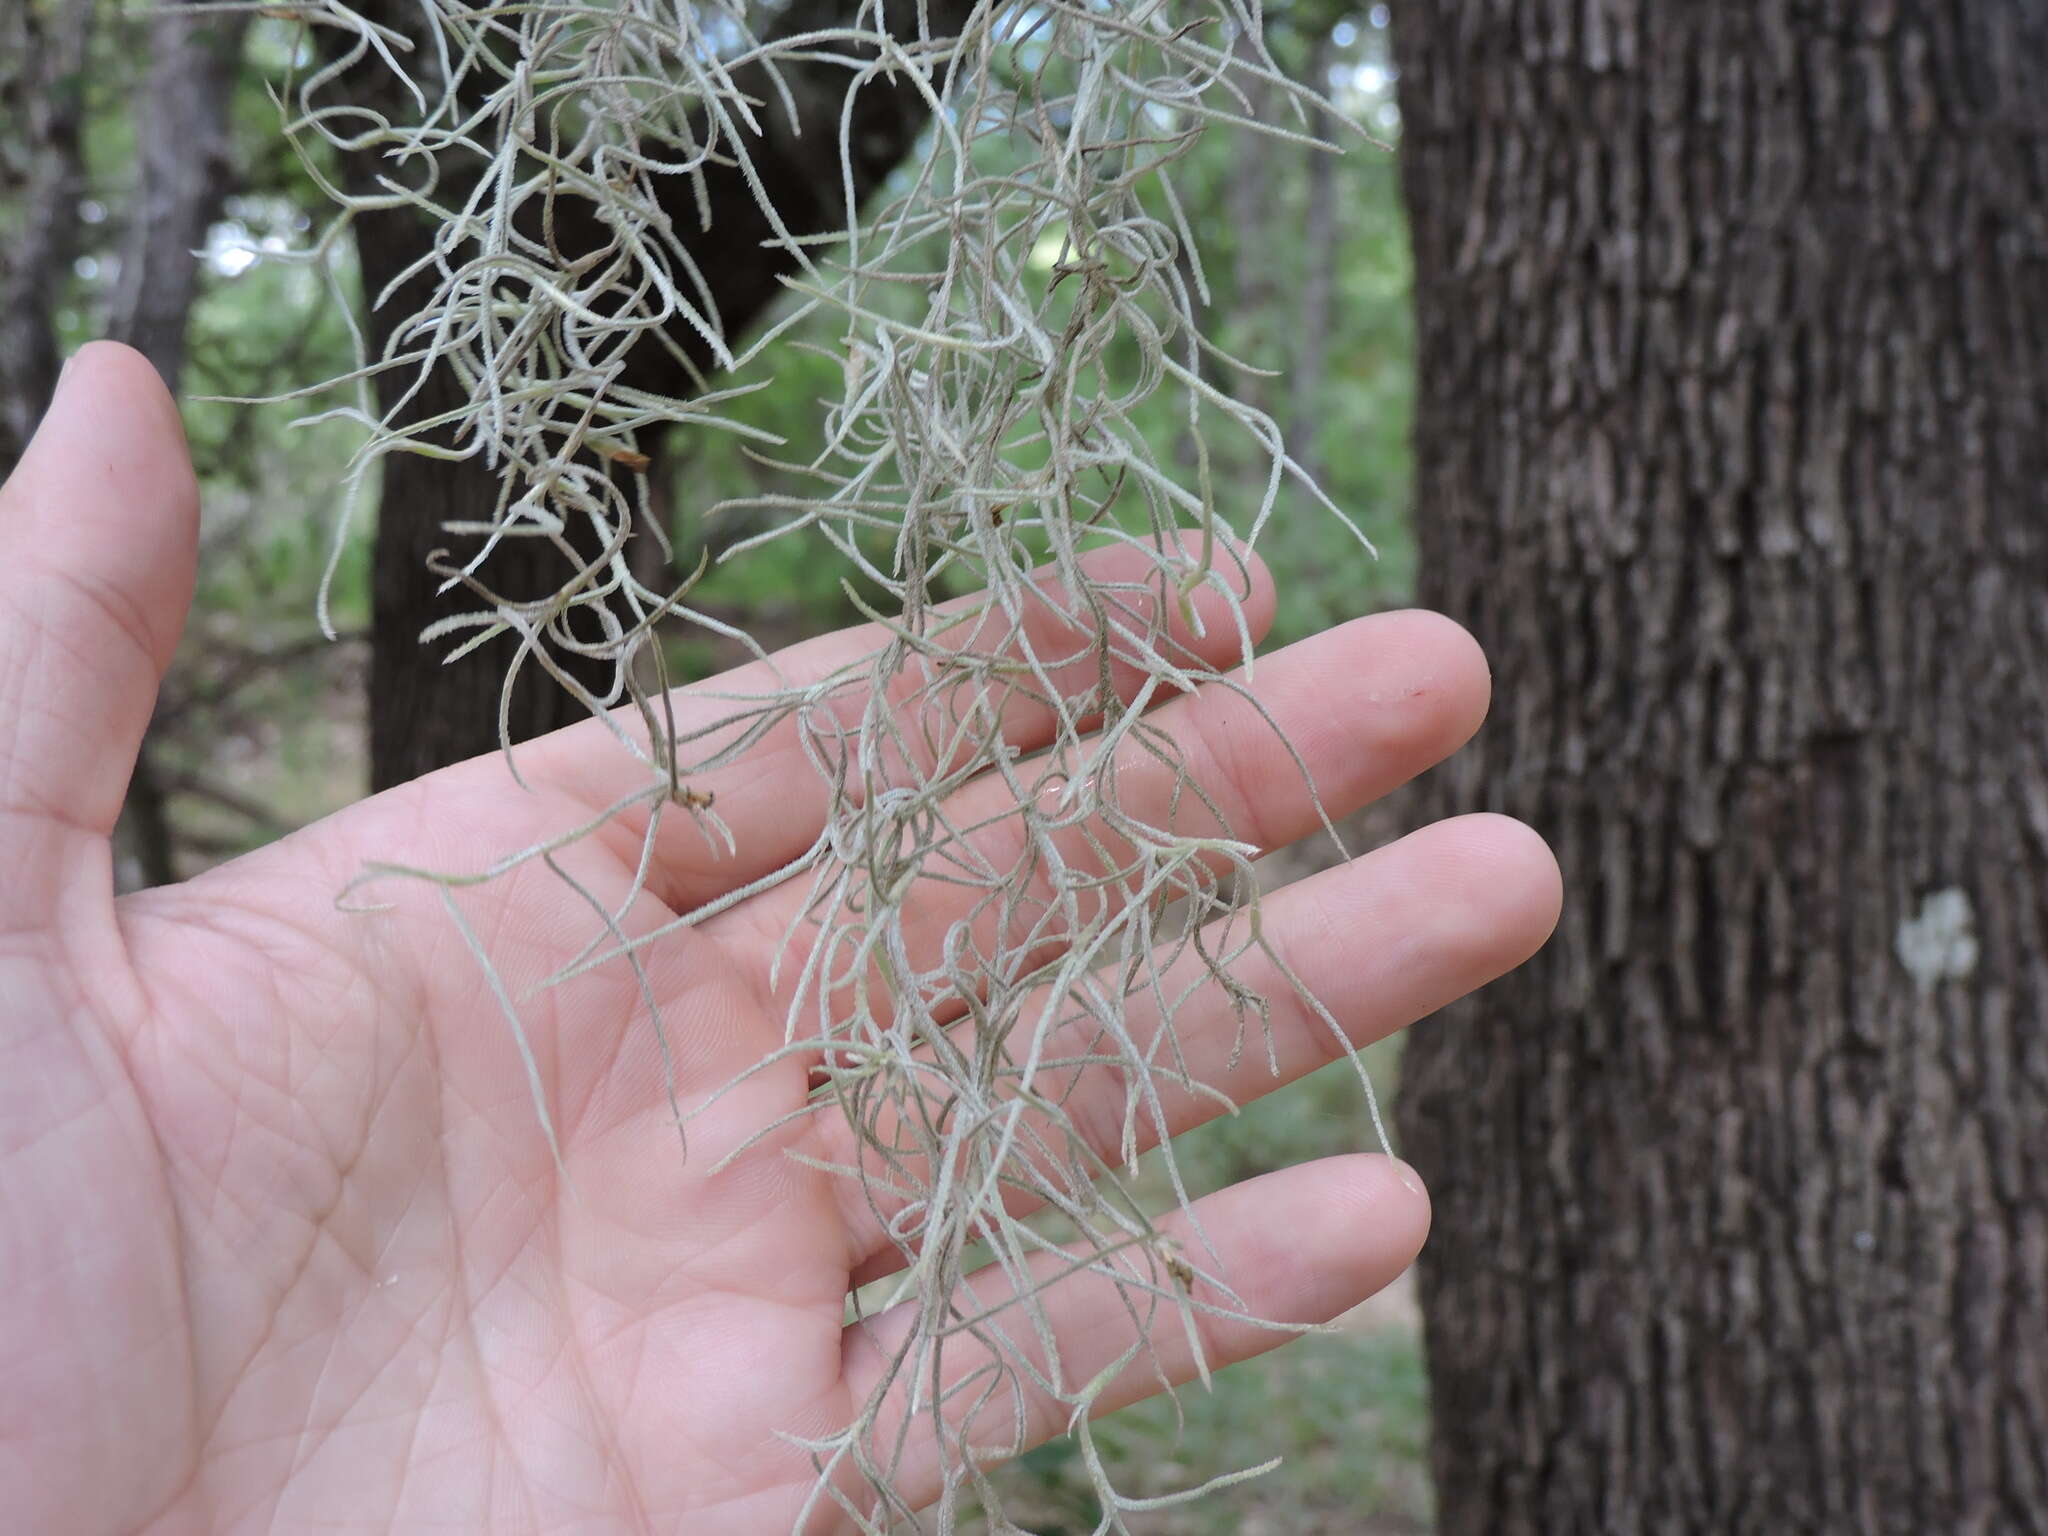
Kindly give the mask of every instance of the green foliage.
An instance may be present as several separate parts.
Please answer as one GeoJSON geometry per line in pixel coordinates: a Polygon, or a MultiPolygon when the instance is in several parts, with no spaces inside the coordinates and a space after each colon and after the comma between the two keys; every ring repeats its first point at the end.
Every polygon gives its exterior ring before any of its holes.
{"type": "MultiPolygon", "coordinates": [[[[1219,1372],[1212,1391],[1184,1393],[1178,1404],[1158,1398],[1116,1415],[1097,1431],[1098,1443],[1132,1494],[1170,1492],[1200,1469],[1246,1459],[1285,1458],[1273,1477],[1224,1492],[1136,1527],[1153,1536],[1224,1536],[1256,1526],[1266,1532],[1362,1533],[1424,1530],[1430,1514],[1430,1490],[1424,1468],[1427,1386],[1417,1335],[1404,1321],[1302,1339],[1275,1355],[1219,1372]]],[[[1083,1536],[1098,1530],[1102,1512],[1072,1441],[1053,1441],[1021,1457],[1000,1479],[1019,1524],[1039,1536],[1083,1536]]]]}

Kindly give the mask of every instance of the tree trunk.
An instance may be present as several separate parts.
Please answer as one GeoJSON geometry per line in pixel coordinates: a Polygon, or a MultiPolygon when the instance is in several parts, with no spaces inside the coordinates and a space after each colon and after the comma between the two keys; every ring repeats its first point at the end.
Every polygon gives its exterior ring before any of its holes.
{"type": "Polygon", "coordinates": [[[189,315],[199,287],[200,264],[194,253],[203,248],[234,178],[229,116],[249,14],[180,13],[179,0],[171,0],[149,26],[150,66],[136,120],[138,185],[121,252],[121,266],[110,304],[107,334],[143,352],[174,391],[182,372],[189,315]]]}
{"type": "Polygon", "coordinates": [[[1418,483],[1423,597],[1474,629],[1496,665],[1493,723],[1441,782],[1441,800],[1518,814],[1552,839],[1570,892],[1559,936],[1536,962],[1415,1037],[1405,1060],[1404,1145],[1436,1193],[1436,1231],[1422,1271],[1444,1533],[2003,1533],[2048,1530],[2048,580],[2048,7],[2039,0],[1405,0],[1395,18],[1419,322],[1418,483]]]}
{"type": "Polygon", "coordinates": [[[5,249],[0,251],[0,477],[10,470],[29,441],[54,390],[59,368],[59,347],[53,316],[63,279],[76,256],[82,181],[87,48],[96,18],[95,0],[79,0],[46,10],[14,0],[10,13],[0,17],[0,117],[7,142],[0,146],[0,200],[4,200],[5,249]]]}
{"type": "MultiPolygon", "coordinates": [[[[497,478],[475,464],[399,454],[386,460],[372,578],[371,749],[373,786],[382,788],[498,746],[499,671],[505,652],[488,646],[448,668],[420,650],[417,636],[436,619],[474,603],[466,594],[436,595],[440,580],[426,568],[431,551],[465,544],[443,530],[448,521],[490,522],[498,502],[497,478]]],[[[796,132],[779,106],[762,114],[766,133],[751,146],[756,168],[786,228],[800,236],[844,228],[838,131],[851,71],[827,64],[791,63],[782,70],[804,126],[796,132]]],[[[727,335],[736,339],[757,321],[783,291],[779,279],[796,268],[784,253],[761,248],[773,233],[739,169],[713,167],[702,177],[713,216],[696,253],[727,335]]],[[[850,123],[855,197],[864,200],[912,150],[928,116],[923,96],[908,83],[877,82],[857,93],[850,123]]],[[[372,295],[417,259],[427,238],[415,213],[399,210],[362,217],[357,229],[366,289],[372,295]]],[[[501,544],[482,575],[494,589],[518,600],[551,593],[569,568],[562,554],[544,539],[514,539],[501,544]]],[[[583,707],[537,668],[528,667],[510,703],[510,737],[520,741],[583,717],[583,707]]],[[[976,8],[974,0],[890,0],[889,16],[900,33],[926,24],[934,37],[955,34],[976,8]]],[[[688,372],[664,351],[645,343],[633,353],[625,383],[677,397],[694,392],[688,372]]],[[[791,0],[770,35],[796,36],[851,21],[856,0],[791,0]]],[[[596,250],[611,240],[584,202],[563,201],[554,208],[556,241],[565,252],[596,250]]],[[[678,229],[700,229],[694,188],[678,178],[670,211],[678,229]]],[[[371,343],[378,349],[408,310],[406,294],[371,315],[371,343]]],[[[453,403],[455,383],[443,375],[423,391],[415,409],[426,415],[453,403]]],[[[713,361],[701,338],[679,329],[677,339],[700,371],[709,373],[713,361]]],[[[780,101],[759,71],[740,71],[735,78],[763,102],[780,101]]],[[[400,25],[413,13],[409,3],[359,7],[377,19],[400,25]]],[[[580,679],[601,694],[611,679],[608,667],[584,670],[580,679]]],[[[351,168],[361,188],[384,166],[375,160],[351,168]]],[[[380,381],[389,401],[405,385],[395,374],[380,381]]]]}
{"type": "MultiPolygon", "coordinates": [[[[174,392],[182,375],[189,318],[201,275],[198,257],[232,183],[233,163],[229,116],[242,45],[250,19],[247,14],[184,14],[172,8],[150,22],[150,67],[136,119],[138,186],[122,247],[118,277],[110,302],[107,335],[141,350],[174,392]]],[[[177,880],[176,843],[151,732],[141,746],[115,837],[117,881],[125,890],[177,880]]]]}

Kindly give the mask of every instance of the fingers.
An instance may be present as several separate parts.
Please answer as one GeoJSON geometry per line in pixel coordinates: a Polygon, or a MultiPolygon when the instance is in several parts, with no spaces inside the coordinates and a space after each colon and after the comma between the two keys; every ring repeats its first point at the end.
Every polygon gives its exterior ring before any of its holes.
{"type": "MultiPolygon", "coordinates": [[[[1481,814],[1443,822],[1266,897],[1261,922],[1270,951],[1251,949],[1233,969],[1248,994],[1266,1000],[1270,1039],[1187,954],[1168,967],[1162,985],[1129,996],[1127,1026],[1134,1051],[1242,1105],[1333,1061],[1349,1045],[1360,1048],[1420,1019],[1522,963],[1548,939],[1561,907],[1561,886],[1555,860],[1537,834],[1507,818],[1481,814]],[[1160,1042],[1160,998],[1185,998],[1173,1015],[1173,1050],[1160,1042]]],[[[1100,1161],[1113,1164],[1124,1155],[1130,1073],[1101,1062],[1109,1047],[1092,1020],[1078,1020],[1058,1027],[1039,1054],[1043,1061],[1088,1064],[1042,1068],[1032,1090],[1061,1106],[1067,1123],[1100,1161]]],[[[901,1206],[880,1187],[863,1192],[849,1183],[842,1196],[857,1281],[899,1269],[904,1258],[886,1226],[901,1206]]],[[[1159,1074],[1157,1107],[1141,1112],[1132,1131],[1138,1152],[1224,1112],[1223,1103],[1159,1074]]],[[[841,1119],[820,1119],[821,1157],[842,1166],[871,1162],[841,1119]]],[[[1010,1145],[1065,1154],[1067,1130],[1035,1117],[1010,1145]]],[[[1007,1205],[1020,1215],[1038,1202],[1019,1186],[1007,1205]]],[[[1061,1168],[1036,1168],[1056,1189],[1072,1183],[1061,1168]]],[[[921,1164],[904,1163],[910,1178],[922,1177],[921,1164]]],[[[886,1143],[894,1134],[886,1123],[875,1132],[886,1143]]],[[[1019,1166],[1013,1186],[1025,1185],[1027,1171],[1019,1166]]],[[[1008,1053],[1014,1061],[1025,1053],[1020,1041],[1008,1053]]]]}
{"type": "Polygon", "coordinates": [[[953,1396],[943,1454],[921,1410],[909,1424],[908,1391],[914,1386],[931,1397],[930,1366],[916,1383],[886,1375],[912,1323],[909,1303],[846,1331],[846,1380],[856,1403],[882,1397],[873,1445],[890,1446],[901,1428],[907,1449],[891,1480],[905,1502],[919,1507],[939,1497],[945,1465],[959,1463],[964,1445],[1000,1455],[1017,1454],[1064,1431],[1083,1396],[1092,1417],[1195,1379],[1201,1361],[1212,1371],[1270,1350],[1294,1335],[1259,1323],[1310,1324],[1329,1321],[1386,1286],[1412,1263],[1428,1231],[1428,1201],[1411,1172],[1383,1157],[1355,1155],[1327,1159],[1253,1179],[1198,1201],[1194,1208],[1213,1255],[1181,1214],[1162,1221],[1159,1230],[1196,1274],[1185,1315],[1178,1303],[1181,1285],[1158,1250],[1137,1246],[1077,1273],[1068,1253],[1044,1253],[1030,1268],[1040,1294],[1021,1303],[1011,1276],[986,1268],[966,1285],[959,1312],[972,1323],[947,1339],[938,1369],[940,1391],[966,1384],[998,1364],[1022,1367],[992,1396],[980,1382],[953,1396]]]}
{"type": "MultiPolygon", "coordinates": [[[[684,817],[668,818],[649,889],[673,910],[683,911],[784,866],[815,843],[833,798],[794,718],[783,718],[728,765],[689,779],[689,788],[710,794],[738,844],[737,856],[719,858],[684,817]]],[[[700,758],[743,735],[742,727],[711,729],[789,689],[815,686],[860,667],[890,636],[879,626],[869,624],[826,636],[670,695],[679,733],[712,732],[692,742],[686,753],[700,758]]],[[[999,606],[944,632],[943,644],[1000,659],[1034,658],[1068,698],[1095,681],[1098,666],[1092,619],[1076,603],[1052,567],[1025,584],[1017,627],[999,606]]],[[[645,782],[645,776],[599,725],[573,727],[520,750],[529,782],[547,783],[595,809],[616,803],[645,782]]],[[[909,772],[929,773],[959,727],[977,689],[930,694],[927,671],[913,663],[891,684],[897,731],[894,748],[867,770],[882,782],[901,782],[909,772]]],[[[1120,544],[1083,557],[1092,583],[1112,586],[1113,620],[1128,633],[1144,635],[1160,602],[1156,560],[1120,544]]],[[[1244,639],[1225,596],[1205,585],[1193,595],[1199,634],[1174,609],[1164,646],[1168,659],[1217,667],[1240,654],[1244,639]]],[[[1014,674],[1009,690],[995,693],[1005,742],[1027,753],[1049,740],[1056,720],[1036,678],[1014,674]]],[[[1270,576],[1254,556],[1243,565],[1219,552],[1215,574],[1238,595],[1245,627],[1254,644],[1270,625],[1275,604],[1270,576]]],[[[871,695],[857,678],[820,700],[812,715],[813,748],[819,735],[854,731],[871,695]]],[[[1111,689],[1128,699],[1149,672],[1121,658],[1111,665],[1111,689]]],[[[623,817],[610,835],[637,842],[645,821],[623,817]]],[[[845,791],[856,799],[866,791],[861,767],[852,767],[845,791]]],[[[980,598],[943,609],[959,617],[980,608],[980,598]]],[[[1112,650],[1128,658],[1131,642],[1119,639],[1112,650]]],[[[1191,552],[1200,546],[1198,534],[1184,541],[1191,552]]]]}
{"type": "MultiPolygon", "coordinates": [[[[1432,612],[1401,612],[1359,619],[1299,643],[1258,662],[1254,705],[1244,694],[1244,672],[1163,706],[1153,718],[1154,739],[1126,742],[1106,778],[1115,784],[1117,814],[1179,837],[1229,837],[1269,850],[1289,844],[1377,799],[1456,751],[1479,728],[1489,701],[1490,681],[1483,653],[1461,626],[1432,612]]],[[[1054,954],[1066,935],[1057,895],[1089,880],[1083,896],[1066,898],[1093,920],[1113,916],[1131,896],[1129,881],[1110,878],[1131,861],[1133,845],[1102,817],[1048,832],[1017,815],[1015,789],[1003,777],[988,774],[963,790],[946,806],[949,826],[977,829],[965,835],[966,850],[949,850],[940,877],[922,880],[909,892],[904,919],[905,945],[913,973],[935,968],[949,945],[986,957],[1031,936],[1034,961],[1054,954]]],[[[755,903],[747,918],[773,936],[786,931],[812,893],[797,883],[755,903]]],[[[1029,785],[1041,775],[1025,764],[1016,777],[1029,785]]],[[[791,966],[784,988],[799,985],[798,967],[791,966]]],[[[962,1006],[957,1000],[938,1016],[956,1017],[962,1006]]]]}
{"type": "MultiPolygon", "coordinates": [[[[1214,985],[1198,986],[1200,966],[1183,962],[1159,992],[1131,999],[1129,1027],[1140,1047],[1150,1051],[1162,1024],[1157,998],[1188,997],[1171,1022],[1187,1077],[1242,1105],[1413,1023],[1522,964],[1548,940],[1561,907],[1561,879],[1549,847],[1530,829],[1504,816],[1474,815],[1434,824],[1346,865],[1307,879],[1266,898],[1262,922],[1271,952],[1251,950],[1234,971],[1247,990],[1268,1004],[1267,1036],[1214,985]]],[[[1113,1160],[1121,1154],[1125,1092],[1122,1076],[1097,1065],[1077,1069],[1048,1087],[1098,1154],[1113,1160]]],[[[1157,1118],[1140,1118],[1134,1143],[1140,1152],[1227,1111],[1215,1097],[1162,1082],[1157,1118]]],[[[1094,1029],[1078,1022],[1054,1042],[1048,1055],[1069,1060],[1083,1053],[1094,1029]]]]}
{"type": "MultiPolygon", "coordinates": [[[[176,408],[147,360],[123,346],[95,343],[73,358],[37,436],[0,494],[0,815],[31,824],[30,882],[55,870],[61,845],[80,836],[104,838],[115,823],[163,671],[172,657],[191,598],[197,540],[197,492],[176,408]]],[[[37,899],[10,877],[11,900],[37,899]]]]}

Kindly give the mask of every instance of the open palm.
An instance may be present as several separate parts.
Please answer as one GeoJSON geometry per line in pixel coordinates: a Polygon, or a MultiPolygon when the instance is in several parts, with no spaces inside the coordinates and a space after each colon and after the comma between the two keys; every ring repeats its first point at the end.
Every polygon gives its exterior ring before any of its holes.
{"type": "MultiPolygon", "coordinates": [[[[864,1200],[786,1151],[847,1161],[828,1119],[802,1120],[720,1167],[723,1155],[804,1102],[807,1066],[792,1057],[692,1118],[690,1156],[679,1156],[659,1051],[632,976],[609,966],[536,997],[524,1014],[569,1179],[556,1169],[500,1006],[437,903],[404,886],[375,914],[338,910],[335,895],[374,858],[456,868],[563,831],[617,798],[635,771],[600,729],[572,729],[524,749],[525,791],[487,758],[387,793],[189,884],[115,901],[108,840],[157,685],[190,601],[196,498],[173,406],[135,354],[96,346],[75,361],[40,436],[0,499],[0,1510],[31,1531],[310,1529],[788,1531],[812,1488],[810,1458],[781,1437],[831,1435],[873,1388],[893,1321],[846,1329],[848,1287],[901,1261],[864,1200]]],[[[1554,864],[1532,833],[1495,817],[1439,824],[1273,898],[1265,922],[1279,949],[1360,1043],[1403,1025],[1521,961],[1549,932],[1559,900],[1554,864]]],[[[1484,714],[1487,672],[1470,639],[1444,619],[1410,613],[1360,620],[1262,662],[1257,686],[1341,815],[1460,745],[1484,714]]],[[[1331,1318],[1395,1277],[1420,1246],[1428,1211],[1411,1179],[1380,1157],[1355,1154],[1291,1169],[1206,1197],[1201,1216],[1232,1283],[1254,1313],[1291,1322],[1331,1318]]],[[[776,887],[648,951],[687,1106],[781,1044],[784,1007],[769,962],[797,898],[776,887]]],[[[626,925],[638,932],[780,866],[817,836],[825,793],[789,735],[706,782],[740,849],[721,857],[678,816],[626,925]]],[[[1243,702],[1223,693],[1174,700],[1160,713],[1241,835],[1270,848],[1312,831],[1315,815],[1291,765],[1243,702]]],[[[517,991],[568,960],[590,931],[589,909],[546,870],[526,869],[464,897],[464,914],[517,991]]],[[[1125,1347],[1109,1288],[1082,1276],[1049,1292],[1063,1370],[1081,1378],[1125,1347]]],[[[1276,1084],[1260,1051],[1232,1062],[1230,1009],[1219,999],[1210,1030],[1192,1009],[1179,1020],[1193,1068],[1241,1100],[1276,1084]]],[[[586,888],[614,903],[629,895],[638,843],[627,828],[563,855],[586,888]]],[[[1282,1082],[1330,1059],[1330,1042],[1273,987],[1282,1082]]],[[[875,642],[849,632],[779,657],[785,676],[823,676],[875,642]]],[[[1216,1363],[1254,1354],[1279,1336],[1215,1321],[1204,1344],[1216,1363]]],[[[939,1460],[912,1445],[898,1490],[914,1504],[936,1496],[939,1460]]],[[[1172,1317],[1158,1353],[1181,1376],[1194,1366],[1172,1317]]],[[[1044,726],[1021,708],[1006,728],[1027,747],[1044,726]]],[[[1156,1385],[1136,1370],[1104,1407],[1156,1385]]],[[[952,920],[936,892],[926,922],[952,920]]]]}

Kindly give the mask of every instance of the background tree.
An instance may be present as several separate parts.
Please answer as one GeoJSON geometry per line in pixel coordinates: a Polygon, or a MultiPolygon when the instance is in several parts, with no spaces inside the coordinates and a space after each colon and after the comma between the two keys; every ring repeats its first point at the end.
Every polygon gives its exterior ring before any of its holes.
{"type": "Polygon", "coordinates": [[[1496,665],[1494,717],[1443,793],[1527,817],[1559,851],[1570,899],[1559,936],[1535,962],[1414,1042],[1406,1059],[1405,1146],[1432,1186],[1439,1214],[1422,1270],[1444,1532],[2000,1532],[2042,1529],[2048,1489],[2048,1107],[2042,933],[2048,930],[2048,521],[2048,97],[2048,7],[1997,0],[1661,3],[1596,0],[1406,0],[1395,16],[1418,309],[1417,481],[1422,599],[1471,625],[1496,665]]]}
{"type": "MultiPolygon", "coordinates": [[[[137,186],[109,300],[106,334],[141,350],[175,393],[183,377],[188,323],[202,277],[200,256],[233,184],[234,162],[230,117],[249,14],[190,11],[188,6],[169,5],[150,22],[147,33],[149,62],[135,119],[137,186]]],[[[175,845],[154,743],[144,739],[116,837],[124,853],[134,861],[138,883],[160,885],[178,878],[175,845]]]]}
{"type": "Polygon", "coordinates": [[[4,244],[0,244],[0,356],[7,360],[0,378],[0,465],[10,469],[33,431],[56,381],[60,354],[52,313],[74,256],[83,190],[86,65],[96,10],[91,0],[63,7],[17,4],[0,14],[0,111],[11,128],[0,142],[0,211],[4,211],[4,244]]]}
{"type": "MultiPolygon", "coordinates": [[[[480,460],[407,454],[386,462],[374,556],[370,724],[372,785],[382,788],[498,747],[501,727],[498,689],[479,680],[479,669],[498,666],[492,655],[462,668],[424,665],[418,637],[428,626],[472,602],[428,568],[432,554],[454,543],[444,524],[491,522],[500,494],[499,475],[480,460]]],[[[840,124],[852,96],[847,142],[853,145],[852,193],[862,203],[910,153],[928,116],[924,97],[910,85],[883,82],[853,92],[854,75],[840,64],[822,63],[782,68],[797,114],[767,111],[749,149],[755,175],[791,234],[816,238],[846,228],[850,210],[841,205],[840,124]]],[[[740,165],[728,160],[695,178],[671,177],[665,211],[677,227],[697,231],[691,251],[725,335],[738,342],[784,291],[779,279],[797,270],[786,249],[763,249],[773,232],[740,165]]],[[[432,272],[421,267],[434,231],[417,210],[400,206],[357,219],[357,247],[368,293],[379,298],[368,317],[373,352],[380,352],[425,301],[432,272]]],[[[717,367],[705,338],[679,324],[674,340],[688,362],[656,346],[635,348],[622,383],[673,397],[695,395],[717,367]]],[[[487,574],[498,591],[531,598],[554,590],[570,566],[560,551],[542,540],[516,540],[494,551],[487,574]]],[[[513,742],[583,719],[585,707],[536,667],[514,686],[505,723],[513,742]]],[[[583,199],[564,198],[550,207],[558,226],[547,235],[572,260],[601,253],[616,241],[583,199]]],[[[854,25],[862,0],[793,0],[776,11],[768,40],[854,25]]],[[[976,0],[928,0],[914,8],[898,0],[888,25],[913,36],[920,21],[937,37],[953,36],[976,0]]],[[[343,82],[344,90],[397,120],[408,110],[402,90],[373,56],[343,82]]],[[[443,368],[408,404],[406,420],[427,420],[461,401],[466,387],[443,368]]],[[[349,160],[352,189],[371,196],[390,169],[382,142],[349,160]]],[[[401,0],[382,0],[362,13],[396,30],[418,29],[418,11],[401,0]]],[[[384,409],[395,408],[415,384],[410,369],[377,379],[384,409]]],[[[568,657],[569,668],[599,694],[609,685],[610,668],[568,657]]],[[[758,101],[780,99],[758,68],[744,77],[758,101]]],[[[537,202],[528,205],[527,234],[540,240],[537,202]]]]}

